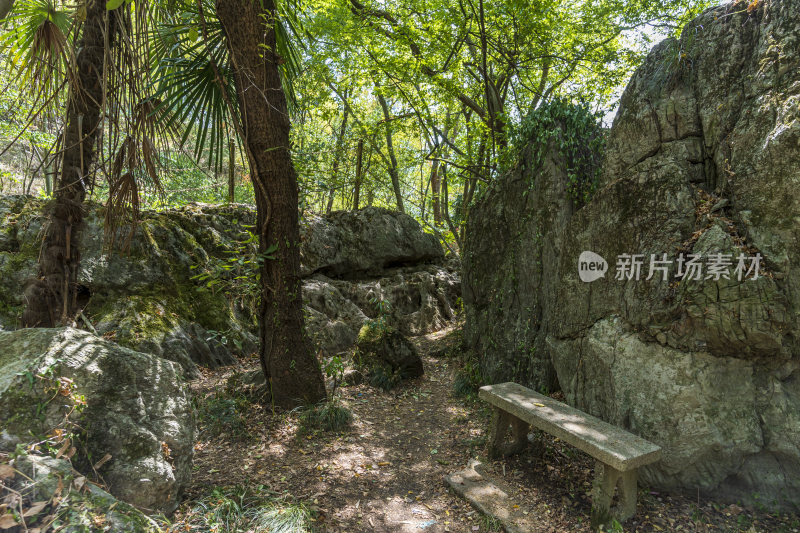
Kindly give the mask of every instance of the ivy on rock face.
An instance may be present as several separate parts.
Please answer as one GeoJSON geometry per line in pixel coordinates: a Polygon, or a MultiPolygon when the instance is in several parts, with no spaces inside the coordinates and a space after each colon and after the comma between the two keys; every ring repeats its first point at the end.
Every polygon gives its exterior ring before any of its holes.
{"type": "Polygon", "coordinates": [[[544,163],[544,159],[551,142],[555,142],[559,153],[565,162],[568,176],[567,191],[577,207],[586,205],[597,187],[606,140],[600,114],[592,111],[585,105],[578,105],[564,99],[557,98],[536,108],[523,120],[514,137],[515,152],[521,160],[524,149],[529,149],[533,166],[538,166],[544,163]]]}

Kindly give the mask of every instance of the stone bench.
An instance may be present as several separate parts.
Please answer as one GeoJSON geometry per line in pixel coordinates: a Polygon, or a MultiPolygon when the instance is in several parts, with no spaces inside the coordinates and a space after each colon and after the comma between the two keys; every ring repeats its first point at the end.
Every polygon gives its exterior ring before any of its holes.
{"type": "Polygon", "coordinates": [[[593,520],[605,521],[605,517],[612,516],[622,522],[633,516],[636,508],[637,488],[637,471],[639,467],[658,461],[662,457],[660,447],[622,429],[560,402],[512,382],[481,387],[479,397],[492,405],[495,412],[491,432],[489,452],[491,460],[522,451],[528,443],[528,432],[531,426],[546,432],[583,451],[596,459],[594,488],[592,492],[593,508],[593,520]],[[610,507],[617,486],[619,503],[615,510],[610,507]],[[511,443],[506,443],[509,426],[511,430],[511,443]]]}

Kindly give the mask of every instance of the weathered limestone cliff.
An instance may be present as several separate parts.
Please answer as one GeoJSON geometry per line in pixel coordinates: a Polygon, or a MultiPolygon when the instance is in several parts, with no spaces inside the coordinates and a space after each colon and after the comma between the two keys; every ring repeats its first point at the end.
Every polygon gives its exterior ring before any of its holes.
{"type": "Polygon", "coordinates": [[[656,46],[628,84],[609,136],[600,186],[588,204],[577,210],[565,193],[566,170],[555,148],[536,169],[525,163],[498,183],[472,212],[464,262],[465,343],[477,354],[489,381],[515,379],[538,388],[560,387],[571,404],[662,445],[665,459],[642,472],[643,480],[651,486],[796,509],[800,504],[800,205],[800,3],[764,0],[750,13],[742,1],[708,10],[686,27],[679,41],[671,38],[656,46]],[[592,282],[580,281],[577,261],[584,250],[599,254],[609,263],[606,275],[592,282]],[[640,279],[622,274],[616,264],[623,254],[642,254],[640,279]],[[680,255],[699,254],[704,269],[698,279],[686,274],[686,264],[679,264],[680,255]],[[666,281],[659,270],[648,280],[651,258],[662,259],[665,253],[669,262],[666,281]],[[740,257],[747,269],[761,256],[759,275],[735,273],[740,257]],[[728,276],[715,276],[710,262],[729,259],[728,276]]]}
{"type": "MultiPolygon", "coordinates": [[[[256,319],[258,285],[254,274],[255,246],[249,229],[255,221],[254,210],[242,205],[222,206],[196,205],[159,212],[145,212],[127,250],[111,252],[104,248],[103,209],[91,204],[86,215],[79,292],[86,318],[99,335],[130,348],[178,362],[192,376],[199,365],[210,367],[234,363],[235,356],[256,351],[256,319]]],[[[362,324],[382,312],[390,323],[407,336],[438,330],[453,318],[461,287],[457,273],[443,265],[443,250],[434,236],[425,233],[412,217],[378,208],[368,208],[353,212],[334,213],[329,217],[312,217],[303,223],[301,249],[307,329],[321,354],[330,355],[353,347],[362,324]],[[376,303],[383,302],[380,312],[376,303]]],[[[43,217],[43,201],[27,196],[0,196],[0,330],[18,327],[26,280],[35,275],[43,217]]],[[[91,329],[82,318],[76,326],[91,329]]]]}

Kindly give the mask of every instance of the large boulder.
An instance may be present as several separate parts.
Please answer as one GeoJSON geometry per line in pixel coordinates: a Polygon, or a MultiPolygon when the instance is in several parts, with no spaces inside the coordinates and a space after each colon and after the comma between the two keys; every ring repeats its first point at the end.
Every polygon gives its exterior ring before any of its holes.
{"type": "MultiPolygon", "coordinates": [[[[36,454],[24,454],[16,457],[11,463],[13,468],[10,479],[4,479],[4,485],[14,491],[13,495],[18,497],[13,508],[22,510],[25,515],[25,524],[29,531],[44,530],[49,526],[65,533],[77,533],[96,530],[100,527],[106,533],[156,533],[163,530],[163,526],[136,508],[118,500],[95,484],[87,481],[85,477],[75,470],[69,460],[36,454]]],[[[5,494],[0,487],[0,496],[5,494]]]]}
{"type": "MultiPolygon", "coordinates": [[[[78,291],[85,316],[100,335],[133,349],[154,354],[181,364],[189,377],[197,376],[196,364],[212,368],[235,363],[236,357],[256,351],[257,333],[257,278],[254,274],[256,244],[250,232],[256,216],[252,208],[241,205],[191,205],[178,209],[143,213],[143,218],[126,249],[112,253],[104,247],[103,208],[89,203],[82,239],[83,250],[78,291]]],[[[461,284],[456,271],[443,265],[441,245],[408,215],[377,208],[368,208],[354,212],[337,212],[325,218],[312,216],[303,222],[303,290],[309,332],[321,353],[331,355],[351,348],[364,321],[376,314],[374,298],[390,302],[392,323],[409,335],[437,330],[452,319],[461,284]]],[[[24,282],[35,275],[45,203],[38,199],[24,196],[0,196],[0,330],[18,327],[22,308],[24,282]]],[[[121,230],[116,241],[124,243],[128,235],[121,230]]],[[[76,326],[92,329],[80,318],[76,326]]]]}
{"type": "Polygon", "coordinates": [[[360,329],[368,320],[382,317],[385,321],[404,335],[419,335],[440,330],[455,319],[457,311],[456,306],[461,286],[458,273],[437,264],[415,266],[391,268],[383,272],[383,277],[351,280],[332,279],[318,273],[303,282],[303,292],[306,315],[306,326],[309,334],[323,354],[332,355],[352,348],[360,329]]]}
{"type": "Polygon", "coordinates": [[[359,332],[354,355],[354,361],[361,372],[367,375],[370,384],[387,390],[399,385],[402,381],[422,376],[424,372],[423,363],[414,346],[405,336],[379,319],[366,323],[359,332]]]}
{"type": "Polygon", "coordinates": [[[443,249],[434,235],[423,232],[419,224],[410,216],[377,207],[369,207],[354,211],[337,211],[325,217],[311,216],[302,227],[301,270],[304,276],[317,273],[336,278],[343,277],[354,278],[366,275],[379,275],[387,268],[442,260],[444,256],[443,249]]]}
{"type": "MultiPolygon", "coordinates": [[[[104,210],[96,204],[89,204],[86,213],[86,226],[82,234],[82,260],[78,280],[78,298],[85,315],[98,333],[130,348],[155,354],[181,364],[190,376],[197,376],[195,364],[211,367],[233,364],[236,355],[247,354],[255,349],[255,322],[251,308],[240,303],[246,299],[225,298],[225,290],[235,275],[223,269],[229,265],[230,253],[250,237],[244,228],[254,217],[251,209],[240,206],[191,206],[178,210],[146,213],[128,245],[113,253],[106,248],[104,240],[104,210]],[[208,279],[194,279],[202,265],[219,274],[208,279]],[[218,285],[208,285],[213,278],[218,285]]],[[[4,228],[0,235],[0,329],[18,328],[24,299],[23,290],[25,281],[35,275],[45,203],[37,198],[17,196],[0,196],[0,222],[4,228]]],[[[124,229],[117,238],[124,243],[128,236],[124,229]]],[[[77,325],[88,327],[81,318],[77,325]]]]}
{"type": "Polygon", "coordinates": [[[0,333],[0,443],[0,449],[13,452],[18,444],[27,444],[48,438],[57,446],[76,446],[75,464],[87,477],[98,475],[113,495],[144,510],[170,512],[176,508],[184,488],[190,483],[194,432],[193,413],[180,366],[152,355],[134,351],[73,328],[25,329],[0,333]]]}
{"type": "Polygon", "coordinates": [[[733,4],[712,8],[688,25],[679,40],[669,39],[656,46],[628,84],[609,137],[600,188],[582,209],[557,201],[568,185],[556,152],[544,165],[517,171],[504,179],[470,215],[472,234],[465,247],[465,337],[495,381],[512,376],[515,363],[532,370],[521,377],[535,387],[560,386],[569,403],[662,445],[665,459],[641,471],[642,480],[652,486],[796,510],[800,504],[800,271],[791,266],[800,262],[800,106],[800,57],[796,29],[800,24],[800,4],[763,0],[748,11],[733,4]],[[679,254],[701,254],[704,270],[714,256],[730,257],[727,279],[705,270],[698,280],[677,271],[679,254]],[[605,276],[588,283],[579,278],[579,256],[590,250],[609,263],[605,276]],[[619,276],[618,260],[625,254],[643,254],[640,279],[619,276]],[[650,258],[668,254],[667,280],[659,270],[648,280],[650,258]],[[523,344],[511,358],[492,347],[491,338],[523,344]],[[740,254],[747,268],[760,256],[760,274],[739,277],[735,271],[740,254]],[[502,231],[513,234],[492,259],[483,256],[502,231]],[[477,224],[510,212],[483,235],[477,224]],[[499,264],[518,268],[505,278],[493,274],[499,264]],[[516,180],[533,183],[530,194],[521,198],[516,180]],[[530,305],[518,320],[499,321],[530,305]],[[552,206],[544,215],[529,210],[544,205],[552,206]],[[493,311],[493,304],[514,306],[510,310],[493,311]],[[514,225],[522,213],[523,226],[514,225]]]}

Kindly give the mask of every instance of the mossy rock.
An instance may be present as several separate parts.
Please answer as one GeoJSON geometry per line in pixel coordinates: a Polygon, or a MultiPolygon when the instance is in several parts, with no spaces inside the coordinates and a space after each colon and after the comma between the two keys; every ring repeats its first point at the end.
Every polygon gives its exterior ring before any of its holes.
{"type": "Polygon", "coordinates": [[[12,463],[16,475],[11,479],[11,488],[23,497],[23,508],[28,508],[34,502],[49,502],[39,513],[27,516],[26,523],[31,528],[41,527],[43,523],[51,523],[51,527],[63,532],[80,533],[99,530],[115,533],[156,533],[162,530],[159,523],[136,508],[118,500],[94,484],[80,480],[81,474],[74,469],[68,459],[51,457],[37,454],[17,456],[12,463]]]}
{"type": "Polygon", "coordinates": [[[413,344],[397,330],[380,320],[373,320],[367,322],[359,331],[354,358],[355,364],[367,374],[369,383],[385,390],[393,388],[405,380],[422,376],[424,372],[423,364],[413,344]]]}
{"type": "Polygon", "coordinates": [[[81,330],[70,328],[47,329],[29,328],[10,332],[0,332],[0,425],[0,449],[11,452],[19,445],[27,446],[44,441],[46,436],[61,435],[70,437],[78,452],[73,458],[74,464],[88,476],[101,475],[114,496],[142,508],[170,512],[176,507],[184,488],[190,481],[194,434],[194,423],[192,409],[179,365],[155,356],[130,350],[81,330]],[[107,454],[111,456],[100,468],[92,467],[107,454]]]}

